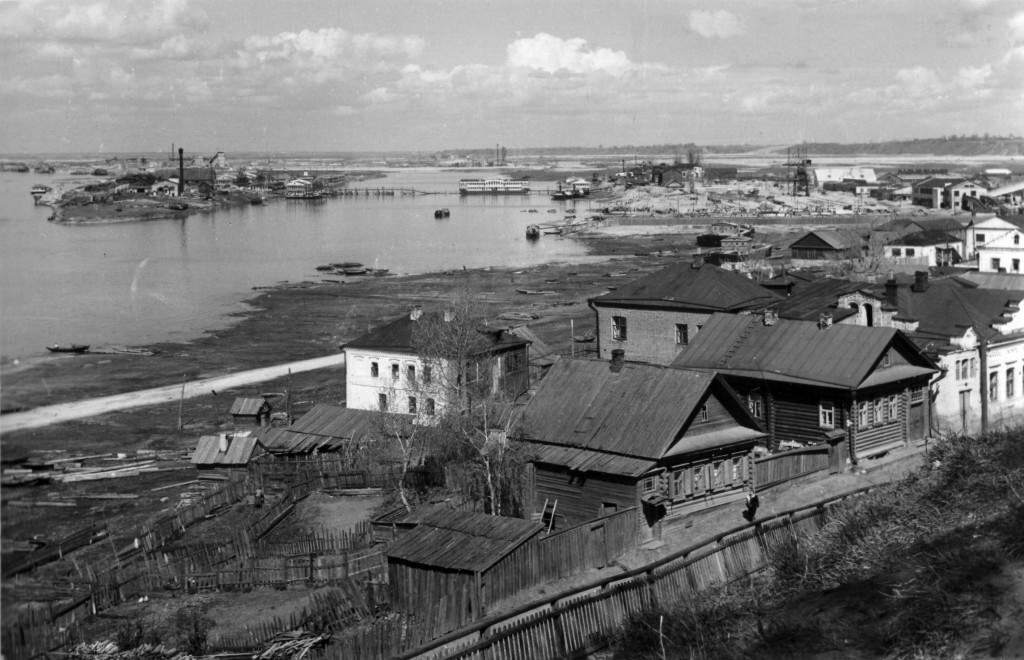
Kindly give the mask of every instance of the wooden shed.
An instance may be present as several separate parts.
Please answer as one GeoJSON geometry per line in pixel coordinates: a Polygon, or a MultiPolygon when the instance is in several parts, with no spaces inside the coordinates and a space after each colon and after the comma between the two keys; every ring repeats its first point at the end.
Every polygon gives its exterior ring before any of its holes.
{"type": "Polygon", "coordinates": [[[226,472],[245,472],[250,461],[258,457],[264,453],[263,449],[255,435],[249,432],[221,433],[217,435],[203,436],[199,438],[196,448],[189,461],[200,470],[216,470],[226,472]]]}
{"type": "Polygon", "coordinates": [[[423,512],[413,511],[414,527],[403,532],[388,550],[388,568],[392,608],[420,616],[432,616],[436,632],[452,630],[485,615],[492,604],[532,585],[536,574],[537,546],[532,541],[544,530],[541,524],[521,519],[452,510],[443,506],[434,506],[423,512]]]}
{"type": "Polygon", "coordinates": [[[845,230],[817,229],[806,234],[795,241],[790,245],[791,255],[794,260],[823,260],[830,261],[861,258],[866,255],[867,245],[863,238],[855,232],[845,230]]]}
{"type": "Polygon", "coordinates": [[[269,402],[263,397],[237,397],[233,402],[229,412],[233,419],[235,428],[253,428],[269,425],[272,408],[269,402]]]}

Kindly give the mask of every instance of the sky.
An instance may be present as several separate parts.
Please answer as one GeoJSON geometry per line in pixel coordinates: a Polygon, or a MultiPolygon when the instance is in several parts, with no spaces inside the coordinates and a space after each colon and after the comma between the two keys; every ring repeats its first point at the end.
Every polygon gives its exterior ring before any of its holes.
{"type": "Polygon", "coordinates": [[[1024,0],[614,0],[63,0],[0,0],[0,153],[167,151],[172,143],[199,151],[430,151],[505,145],[511,150],[534,147],[670,144],[788,144],[806,141],[855,142],[962,134],[1024,135],[1024,0]]]}

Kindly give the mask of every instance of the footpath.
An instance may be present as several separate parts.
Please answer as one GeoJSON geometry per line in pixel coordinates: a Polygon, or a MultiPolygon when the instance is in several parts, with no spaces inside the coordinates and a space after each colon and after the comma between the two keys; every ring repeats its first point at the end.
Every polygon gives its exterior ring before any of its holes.
{"type": "Polygon", "coordinates": [[[8,414],[0,416],[0,435],[18,430],[42,427],[50,424],[84,418],[126,409],[166,403],[205,395],[217,390],[224,390],[283,377],[289,374],[344,365],[345,355],[341,352],[327,356],[287,363],[177,384],[78,401],[39,407],[27,411],[8,414]]]}

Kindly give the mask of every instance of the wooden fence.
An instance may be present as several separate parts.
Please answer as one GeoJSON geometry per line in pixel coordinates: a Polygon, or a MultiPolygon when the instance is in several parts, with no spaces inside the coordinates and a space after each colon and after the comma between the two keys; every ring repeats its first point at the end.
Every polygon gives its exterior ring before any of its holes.
{"type": "MultiPolygon", "coordinates": [[[[771,549],[792,538],[821,529],[831,507],[837,502],[868,491],[869,487],[757,521],[686,548],[644,567],[594,582],[523,606],[507,614],[487,619],[402,654],[400,658],[466,658],[496,660],[520,658],[548,658],[579,657],[603,648],[629,615],[657,605],[677,602],[717,584],[722,584],[764,569],[771,549]]],[[[341,658],[328,647],[328,658],[341,658]]]]}
{"type": "Polygon", "coordinates": [[[829,448],[826,444],[797,448],[754,459],[755,483],[758,489],[764,489],[799,477],[829,469],[829,448]]]}
{"type": "Polygon", "coordinates": [[[101,522],[90,525],[67,536],[30,553],[18,562],[3,565],[2,577],[7,578],[20,573],[29,571],[38,566],[61,558],[66,554],[84,546],[106,537],[108,533],[106,522],[101,522]]]}
{"type": "Polygon", "coordinates": [[[632,507],[622,511],[606,515],[538,539],[537,557],[538,573],[536,582],[564,578],[594,568],[601,568],[637,545],[639,517],[638,508],[632,507]]]}
{"type": "Polygon", "coordinates": [[[387,574],[387,561],[383,548],[372,548],[364,550],[324,555],[315,554],[256,558],[242,561],[236,566],[221,567],[214,571],[187,573],[181,577],[191,591],[241,591],[264,587],[284,588],[294,585],[336,584],[344,581],[355,580],[362,582],[370,580],[384,580],[387,574]]]}

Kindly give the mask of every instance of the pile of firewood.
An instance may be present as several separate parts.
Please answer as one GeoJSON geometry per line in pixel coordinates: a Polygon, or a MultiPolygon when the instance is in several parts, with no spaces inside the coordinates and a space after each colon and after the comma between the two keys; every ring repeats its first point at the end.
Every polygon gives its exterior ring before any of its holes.
{"type": "Polygon", "coordinates": [[[330,639],[330,633],[316,633],[300,629],[279,633],[269,640],[265,649],[254,657],[255,660],[298,660],[306,656],[310,650],[327,644],[330,639]]]}

